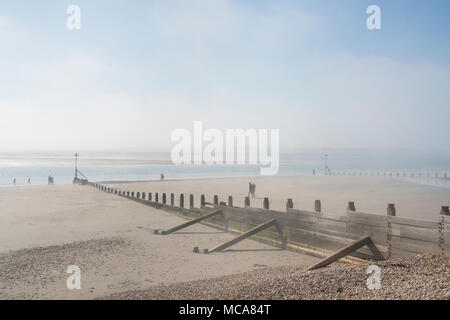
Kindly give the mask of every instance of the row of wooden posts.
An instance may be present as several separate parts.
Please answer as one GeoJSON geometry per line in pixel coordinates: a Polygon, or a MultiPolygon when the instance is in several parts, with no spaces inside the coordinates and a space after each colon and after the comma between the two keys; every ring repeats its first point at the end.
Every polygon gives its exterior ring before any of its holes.
{"type": "MultiPolygon", "coordinates": [[[[381,172],[365,172],[359,171],[361,172],[334,172],[331,174],[336,175],[349,175],[358,176],[356,175],[363,176],[388,176],[392,177],[394,176],[399,177],[403,176],[404,177],[426,177],[428,178],[433,177],[433,175],[428,172],[426,173],[420,173],[422,172],[416,173],[408,173],[404,172],[402,173],[396,172],[398,173],[388,172],[389,173],[384,172],[380,173],[381,172]]],[[[434,176],[436,179],[437,178],[442,178],[447,179],[448,177],[447,173],[443,173],[439,174],[437,171],[434,176]]]]}
{"type": "MultiPolygon", "coordinates": [[[[138,192],[122,191],[98,184],[89,182],[89,184],[99,189],[108,193],[112,193],[144,200],[159,202],[159,193],[154,193],[154,201],[152,192],[144,193],[146,192],[138,192]]],[[[214,195],[212,204],[224,206],[233,207],[233,197],[228,195],[228,202],[219,201],[219,196],[214,195]]],[[[396,216],[396,211],[395,204],[389,203],[387,207],[387,216],[396,216]]],[[[314,205],[314,211],[319,213],[322,212],[321,200],[315,200],[314,205]]],[[[183,192],[179,196],[179,208],[185,208],[185,198],[183,192]]],[[[355,202],[348,202],[347,209],[348,212],[356,212],[355,202]]],[[[294,207],[293,199],[289,198],[286,203],[286,210],[293,209],[294,207]]],[[[443,215],[450,215],[449,206],[442,206],[440,214],[443,215]]],[[[189,209],[194,208],[194,194],[189,194],[189,209]]],[[[263,208],[269,210],[270,206],[269,198],[265,197],[263,201],[263,208]]],[[[203,207],[210,203],[206,202],[205,194],[200,196],[200,206],[203,207]]],[[[175,194],[170,192],[170,205],[175,206],[175,194]]],[[[167,197],[166,193],[162,193],[161,202],[163,205],[167,204],[167,197]]],[[[244,207],[250,207],[250,199],[247,195],[244,200],[244,207]]]]}

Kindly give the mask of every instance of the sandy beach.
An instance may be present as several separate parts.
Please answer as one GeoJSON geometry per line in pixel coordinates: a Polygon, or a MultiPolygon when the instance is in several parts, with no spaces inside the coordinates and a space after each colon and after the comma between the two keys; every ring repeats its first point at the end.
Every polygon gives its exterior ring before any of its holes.
{"type": "MultiPolygon", "coordinates": [[[[74,185],[51,186],[3,187],[0,194],[0,299],[85,299],[109,297],[126,298],[135,297],[134,292],[148,298],[160,298],[161,289],[171,285],[183,288],[190,283],[221,277],[246,278],[245,273],[281,267],[301,269],[319,260],[314,257],[279,249],[250,240],[246,240],[221,253],[208,255],[193,253],[193,247],[209,248],[230,239],[234,236],[203,225],[196,225],[167,236],[153,235],[153,229],[166,229],[177,225],[187,220],[173,214],[86,186],[74,185]],[[67,270],[68,265],[78,265],[81,270],[81,290],[70,290],[66,288],[67,270]]],[[[249,180],[257,184],[256,199],[252,199],[252,206],[261,207],[263,196],[269,196],[272,209],[284,210],[286,197],[294,198],[295,207],[312,210],[314,199],[322,199],[323,212],[344,213],[347,201],[355,201],[358,210],[374,213],[384,214],[387,202],[396,203],[399,216],[417,217],[432,220],[437,219],[440,206],[449,204],[449,189],[413,184],[398,179],[374,177],[302,176],[298,177],[268,177],[221,179],[114,183],[109,186],[122,190],[140,192],[193,193],[198,207],[200,194],[205,194],[209,202],[216,193],[224,202],[230,194],[234,197],[235,205],[241,206],[247,193],[249,180]]],[[[173,297],[187,297],[174,293],[173,297]]]]}
{"type": "Polygon", "coordinates": [[[69,185],[63,186],[18,187],[2,188],[0,195],[0,244],[0,299],[89,299],[114,294],[124,291],[144,289],[152,286],[198,280],[246,272],[266,267],[310,265],[319,259],[275,248],[250,240],[245,240],[224,253],[206,255],[193,253],[193,247],[207,248],[232,238],[233,234],[228,234],[206,226],[198,225],[168,236],[153,235],[153,229],[172,227],[187,220],[168,213],[85,186],[69,185]],[[66,288],[66,280],[70,275],[66,272],[68,265],[78,265],[81,270],[81,290],[70,290],[66,288]]]}
{"type": "Polygon", "coordinates": [[[249,181],[256,183],[256,198],[251,198],[251,206],[262,208],[264,197],[268,197],[270,201],[270,208],[276,210],[285,210],[286,200],[292,197],[295,208],[313,211],[315,199],[320,199],[322,204],[322,211],[327,213],[341,214],[345,213],[348,201],[355,201],[356,211],[385,215],[387,203],[394,203],[397,209],[397,216],[434,220],[438,219],[441,206],[448,206],[450,202],[450,188],[422,185],[391,177],[353,176],[318,176],[266,177],[211,179],[122,183],[113,183],[109,186],[119,190],[141,192],[175,193],[178,201],[178,193],[184,193],[186,198],[190,193],[194,194],[195,205],[199,207],[200,195],[206,195],[206,201],[212,202],[214,194],[219,195],[219,201],[227,201],[229,195],[233,196],[235,206],[244,207],[244,199],[248,194],[248,185],[249,181]]]}

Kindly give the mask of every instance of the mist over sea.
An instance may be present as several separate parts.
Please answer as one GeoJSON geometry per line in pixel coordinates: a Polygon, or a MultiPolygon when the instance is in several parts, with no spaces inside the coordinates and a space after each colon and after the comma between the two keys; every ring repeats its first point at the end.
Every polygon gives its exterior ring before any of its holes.
{"type": "MultiPolygon", "coordinates": [[[[260,166],[250,165],[175,165],[171,163],[169,153],[88,153],[81,153],[78,162],[78,168],[90,181],[159,180],[162,172],[167,180],[215,178],[260,176],[260,166]]],[[[441,178],[446,172],[450,177],[450,156],[446,156],[420,153],[400,153],[396,154],[375,152],[328,152],[328,165],[333,173],[378,174],[385,174],[407,173],[408,178],[400,177],[413,182],[444,187],[450,187],[449,179],[435,179],[436,172],[441,178]],[[409,178],[411,172],[416,175],[414,179],[409,178]],[[418,173],[422,173],[422,178],[417,177],[418,173]],[[430,177],[425,176],[429,173],[430,177]]],[[[0,153],[0,186],[12,186],[14,177],[17,185],[28,185],[28,178],[31,178],[31,185],[38,185],[47,184],[47,176],[53,176],[56,184],[71,184],[74,176],[74,167],[75,161],[71,153],[40,153],[28,154],[0,153]]],[[[297,153],[281,153],[278,176],[312,175],[314,169],[317,175],[324,174],[324,152],[301,152],[297,153]]]]}

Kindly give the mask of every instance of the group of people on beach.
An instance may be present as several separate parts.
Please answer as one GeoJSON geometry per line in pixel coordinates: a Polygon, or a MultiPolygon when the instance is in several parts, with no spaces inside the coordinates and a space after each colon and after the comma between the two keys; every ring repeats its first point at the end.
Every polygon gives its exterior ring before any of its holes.
{"type": "MultiPolygon", "coordinates": [[[[13,185],[16,185],[17,180],[15,179],[17,178],[13,178],[13,185]]],[[[31,184],[31,178],[28,178],[27,183],[30,184],[31,184]]]]}
{"type": "Polygon", "coordinates": [[[256,197],[255,196],[256,185],[253,183],[249,182],[249,191],[248,196],[249,198],[251,194],[252,198],[256,197]]]}

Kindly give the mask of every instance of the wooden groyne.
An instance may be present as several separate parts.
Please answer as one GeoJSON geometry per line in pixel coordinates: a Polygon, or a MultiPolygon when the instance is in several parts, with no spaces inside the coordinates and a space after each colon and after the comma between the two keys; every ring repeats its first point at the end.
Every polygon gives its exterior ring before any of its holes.
{"type": "Polygon", "coordinates": [[[366,171],[360,170],[362,171],[340,171],[327,173],[327,175],[336,175],[359,176],[371,176],[386,177],[419,178],[439,179],[450,180],[450,176],[445,172],[410,172],[402,171],[404,172],[394,171],[366,171]]]}
{"type": "MultiPolygon", "coordinates": [[[[250,202],[248,198],[243,199],[243,207],[237,207],[230,196],[222,202],[216,194],[210,203],[203,194],[199,196],[201,206],[198,208],[194,206],[194,195],[190,194],[186,196],[189,200],[188,208],[185,207],[185,195],[170,193],[170,203],[166,202],[167,196],[164,192],[160,198],[158,193],[144,192],[137,192],[125,190],[119,190],[89,181],[87,184],[99,190],[117,195],[153,207],[176,212],[189,219],[194,219],[209,213],[221,210],[221,215],[213,215],[207,220],[200,223],[238,234],[242,234],[271,220],[275,220],[277,227],[266,228],[251,238],[269,244],[319,256],[326,256],[330,253],[343,248],[368,235],[382,257],[386,258],[419,254],[437,254],[450,257],[450,214],[448,206],[442,206],[441,211],[436,213],[435,219],[425,220],[397,217],[395,204],[387,204],[385,215],[358,212],[354,202],[348,202],[346,215],[334,215],[323,212],[320,199],[314,202],[314,211],[295,209],[292,199],[286,199],[286,211],[270,210],[270,198],[264,198],[264,208],[255,208],[250,206],[250,202]],[[280,240],[280,229],[285,241],[280,240]]],[[[368,259],[375,259],[372,251],[366,246],[355,251],[351,255],[356,257],[368,259]]]]}

